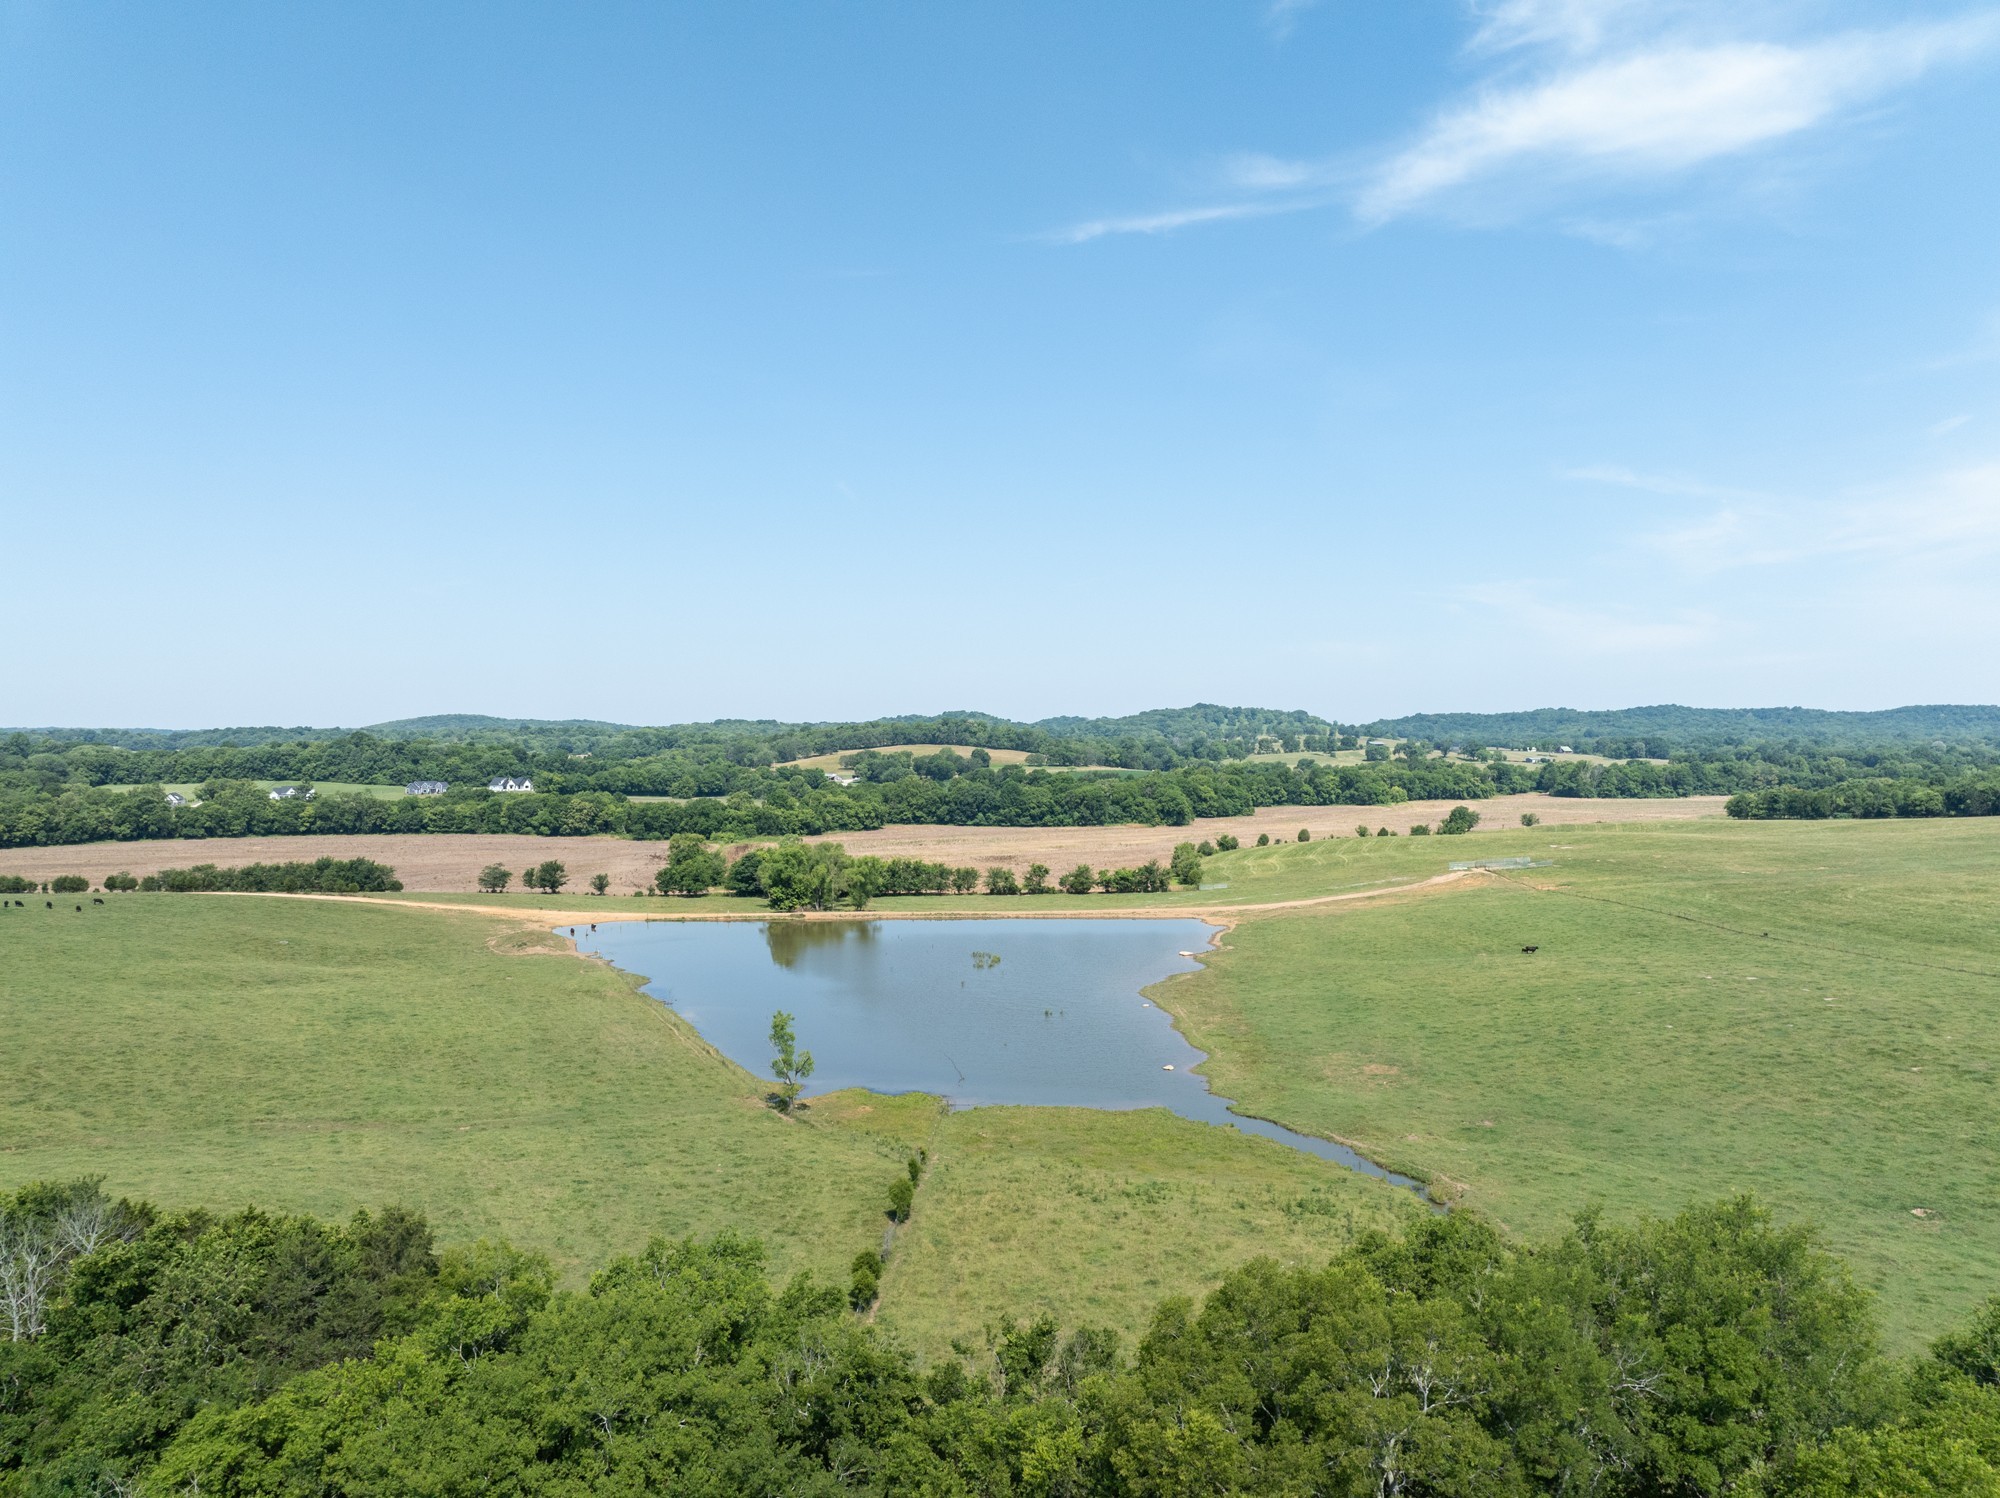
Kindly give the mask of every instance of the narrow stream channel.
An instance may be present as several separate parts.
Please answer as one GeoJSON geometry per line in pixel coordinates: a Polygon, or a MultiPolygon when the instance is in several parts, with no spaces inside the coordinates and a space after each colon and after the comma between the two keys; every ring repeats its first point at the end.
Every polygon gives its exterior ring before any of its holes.
{"type": "Polygon", "coordinates": [[[1190,1119],[1256,1134],[1425,1196],[1422,1183],[1369,1161],[1347,1146],[1233,1112],[1194,1069],[1206,1059],[1139,990],[1172,974],[1198,970],[1192,954],[1208,947],[1213,929],[1200,921],[1103,918],[1053,921],[1016,920],[687,922],[617,922],[555,929],[575,938],[578,948],[647,979],[641,990],[673,1007],[715,1047],[754,1075],[768,1075],[770,1018],[777,1009],[793,1013],[799,1045],[816,1057],[809,1093],[859,1088],[890,1094],[919,1090],[944,1096],[953,1109],[1005,1104],[1123,1109],[1159,1106],[1190,1119]]]}

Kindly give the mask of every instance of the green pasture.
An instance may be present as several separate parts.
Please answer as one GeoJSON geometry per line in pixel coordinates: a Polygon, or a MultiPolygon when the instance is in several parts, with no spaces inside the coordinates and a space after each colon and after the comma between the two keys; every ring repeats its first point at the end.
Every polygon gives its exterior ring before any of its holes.
{"type": "Polygon", "coordinates": [[[1269,1142],[1164,1115],[1016,1109],[944,1117],[931,1097],[831,1096],[789,1121],[763,1105],[764,1084],[716,1054],[670,1010],[634,992],[634,980],[542,934],[480,915],[404,910],[377,902],[156,894],[0,912],[0,1048],[9,1076],[0,1094],[0,1190],[34,1179],[102,1173],[111,1189],[172,1205],[260,1205],[335,1215],[391,1200],[423,1208],[448,1240],[498,1235],[549,1253],[573,1281],[652,1235],[742,1229],[766,1238],[781,1272],[808,1267],[843,1284],[851,1257],[882,1240],[888,1187],[912,1149],[927,1146],[933,1164],[889,1279],[883,1311],[916,1345],[936,1350],[1007,1306],[1051,1307],[1067,1322],[1105,1321],[1132,1336],[1160,1293],[1199,1293],[1255,1252],[1331,1253],[1354,1224],[1390,1221],[1410,1199],[1269,1142]],[[1046,1237],[1040,1258],[992,1251],[1033,1231],[1046,1237]]]}
{"type": "Polygon", "coordinates": [[[1187,1121],[1160,1109],[1119,1112],[1009,1107],[965,1110],[942,1118],[930,1144],[932,1165],[890,1259],[879,1316],[923,1352],[941,1354],[954,1336],[978,1345],[981,1329],[1007,1315],[1026,1320],[1046,1309],[1066,1324],[1110,1325],[1130,1339],[1162,1298],[1212,1284],[1247,1257],[1266,1254],[1289,1264],[1324,1262],[1362,1229],[1390,1228],[1426,1210],[1414,1196],[1256,1136],[1187,1121]]]}
{"type": "MultiPolygon", "coordinates": [[[[297,781],[260,780],[253,782],[259,789],[268,791],[282,785],[310,784],[320,796],[356,794],[391,800],[404,798],[407,793],[403,785],[383,785],[319,781],[305,782],[297,781]]],[[[180,794],[191,802],[196,800],[200,783],[173,783],[160,786],[163,791],[180,794]]],[[[142,789],[137,784],[111,784],[102,789],[127,792],[142,789]]]]}
{"type": "MultiPolygon", "coordinates": [[[[1270,914],[1239,923],[1203,971],[1154,990],[1211,1060],[1203,1068],[1219,1091],[1288,1126],[1346,1138],[1380,1161],[1426,1176],[1516,1231],[1542,1232],[1592,1202],[1620,1215],[1751,1188],[1789,1217],[1814,1220],[1881,1297],[1890,1333],[1902,1343],[1938,1331],[2000,1285],[2000,834],[2000,821],[1696,823],[1545,829],[1448,845],[1538,852],[1552,866],[1402,898],[1270,914]]],[[[1401,863],[1413,852],[1406,840],[1287,854],[1317,860],[1401,863]]]]}

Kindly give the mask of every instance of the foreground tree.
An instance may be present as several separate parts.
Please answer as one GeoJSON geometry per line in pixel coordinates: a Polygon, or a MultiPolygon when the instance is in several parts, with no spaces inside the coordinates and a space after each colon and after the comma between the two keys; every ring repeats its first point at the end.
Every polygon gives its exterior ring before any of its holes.
{"type": "Polygon", "coordinates": [[[504,892],[513,878],[511,871],[497,864],[490,864],[480,871],[478,878],[478,887],[480,891],[490,893],[504,892]]]}
{"type": "Polygon", "coordinates": [[[564,864],[558,860],[550,859],[532,868],[524,876],[524,882],[549,895],[557,894],[569,880],[564,864]]]}
{"type": "Polygon", "coordinates": [[[1202,858],[1199,847],[1194,842],[1181,842],[1174,848],[1169,867],[1173,880],[1185,887],[1194,888],[1199,886],[1202,881],[1202,858]]]}
{"type": "Polygon", "coordinates": [[[1461,835],[1470,832],[1480,822],[1480,815],[1467,806],[1461,804],[1453,808],[1441,822],[1438,830],[1442,835],[1461,835]]]}

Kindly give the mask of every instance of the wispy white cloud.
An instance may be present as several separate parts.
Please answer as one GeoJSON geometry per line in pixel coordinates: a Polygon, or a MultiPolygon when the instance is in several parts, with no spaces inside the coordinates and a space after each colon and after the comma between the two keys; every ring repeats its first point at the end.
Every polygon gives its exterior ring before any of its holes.
{"type": "Polygon", "coordinates": [[[1766,497],[1755,491],[1719,486],[1682,476],[1649,474],[1613,465],[1597,465],[1564,470],[1562,476],[1573,480],[1609,484],[1663,495],[1740,500],[1759,500],[1766,497]]]}
{"type": "Polygon", "coordinates": [[[1967,414],[1959,414],[1939,421],[1926,428],[1926,435],[1935,438],[1941,437],[1967,424],[1972,418],[1967,414]]]}
{"type": "Polygon", "coordinates": [[[1304,13],[1316,7],[1320,0],[1269,0],[1264,12],[1263,23],[1266,29],[1275,39],[1282,40],[1289,36],[1304,13]]]}
{"type": "Polygon", "coordinates": [[[1470,45],[1475,50],[1503,50],[1529,46],[1553,46],[1574,52],[1595,50],[1613,27],[1641,10],[1637,0],[1493,0],[1489,3],[1473,5],[1482,22],[1470,45]]]}
{"type": "Polygon", "coordinates": [[[1133,234],[1158,235],[1197,225],[1258,216],[1284,211],[1286,204],[1245,202],[1201,206],[1148,214],[1102,218],[1078,223],[1040,236],[1051,242],[1070,245],[1079,244],[1110,235],[1133,234]]]}
{"type": "MultiPolygon", "coordinates": [[[[1543,201],[1554,187],[1663,182],[1707,164],[1748,155],[1852,115],[1944,65],[2000,48],[2000,10],[1987,8],[1947,21],[1857,30],[1800,42],[1752,34],[1773,12],[1746,0],[1473,0],[1478,23],[1466,49],[1489,75],[1467,100],[1446,106],[1410,144],[1371,159],[1364,154],[1297,159],[1250,152],[1225,159],[1199,206],[1093,219],[1041,237],[1070,245],[1118,234],[1156,234],[1196,225],[1347,205],[1362,224],[1378,225],[1417,211],[1477,201],[1491,217],[1494,187],[1516,188],[1499,201],[1503,216],[1525,191],[1543,201]],[[1488,198],[1467,198],[1485,186],[1488,198]]],[[[1682,223],[1683,215],[1624,216],[1583,213],[1566,221],[1572,233],[1620,248],[1642,247],[1682,223]]],[[[1314,0],[1271,0],[1265,22],[1281,35],[1314,0]]]]}
{"type": "Polygon", "coordinates": [[[1975,55],[2000,40],[2000,15],[1987,13],[1956,21],[1847,33],[1806,45],[1743,41],[1702,45],[1662,42],[1636,51],[1568,66],[1533,83],[1493,89],[1439,117],[1413,145],[1389,158],[1360,193],[1355,210],[1364,221],[1381,223],[1477,181],[1526,167],[1629,178],[1663,176],[1790,137],[1912,81],[1942,63],[1975,55]]]}
{"type": "Polygon", "coordinates": [[[1649,617],[1635,611],[1617,611],[1555,601],[1546,596],[1546,585],[1523,582],[1503,582],[1480,585],[1464,591],[1467,601],[1498,613],[1511,627],[1529,631],[1569,650],[1594,655],[1629,655],[1679,651],[1709,642],[1718,636],[1719,622],[1714,615],[1698,610],[1677,610],[1663,617],[1649,617]]]}
{"type": "Polygon", "coordinates": [[[1844,559],[1870,565],[1915,564],[1938,574],[1988,567],[2000,551],[2000,462],[1923,476],[1830,501],[1784,501],[1723,490],[1709,491],[1733,500],[1699,519],[1639,536],[1639,545],[1685,571],[1705,575],[1738,569],[1804,563],[1819,565],[1844,559]]]}

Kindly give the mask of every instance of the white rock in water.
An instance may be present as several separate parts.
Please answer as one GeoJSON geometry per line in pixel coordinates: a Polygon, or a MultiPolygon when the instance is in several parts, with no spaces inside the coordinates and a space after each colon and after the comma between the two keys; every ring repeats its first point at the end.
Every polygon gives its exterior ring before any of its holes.
{"type": "Polygon", "coordinates": [[[1167,1064],[1161,1068],[1166,1071],[1171,1071],[1176,1070],[1172,1064],[1167,1064]]]}

